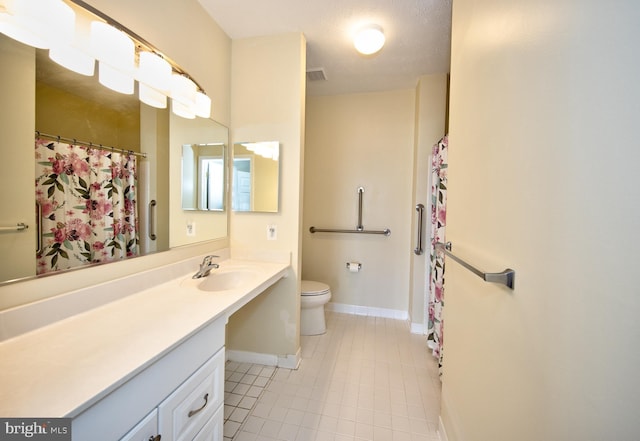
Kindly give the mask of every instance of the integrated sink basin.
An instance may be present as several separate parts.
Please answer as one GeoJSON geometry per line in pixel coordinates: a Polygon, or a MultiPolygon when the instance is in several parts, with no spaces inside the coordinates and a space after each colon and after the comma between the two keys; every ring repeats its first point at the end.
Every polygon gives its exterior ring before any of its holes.
{"type": "Polygon", "coordinates": [[[254,280],[257,275],[256,271],[249,269],[230,269],[221,271],[212,270],[208,276],[201,279],[197,282],[197,288],[204,291],[224,291],[237,289],[249,284],[254,280]]]}

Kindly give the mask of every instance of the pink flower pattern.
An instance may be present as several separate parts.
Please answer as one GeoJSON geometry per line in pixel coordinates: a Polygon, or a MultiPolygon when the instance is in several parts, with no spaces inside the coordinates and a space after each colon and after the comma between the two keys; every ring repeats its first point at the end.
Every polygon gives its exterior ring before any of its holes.
{"type": "Polygon", "coordinates": [[[448,136],[446,136],[433,146],[432,157],[431,215],[431,268],[429,280],[430,295],[427,307],[428,321],[428,334],[429,344],[432,349],[433,355],[439,359],[440,367],[442,367],[443,353],[443,326],[444,290],[445,256],[443,251],[434,245],[439,242],[445,243],[447,185],[447,175],[448,165],[447,161],[448,147],[448,136]]]}
{"type": "Polygon", "coordinates": [[[137,181],[137,165],[135,156],[41,139],[35,139],[36,174],[36,198],[41,207],[44,244],[42,251],[38,254],[37,273],[41,274],[94,263],[116,260],[139,254],[138,223],[136,195],[137,181]]]}

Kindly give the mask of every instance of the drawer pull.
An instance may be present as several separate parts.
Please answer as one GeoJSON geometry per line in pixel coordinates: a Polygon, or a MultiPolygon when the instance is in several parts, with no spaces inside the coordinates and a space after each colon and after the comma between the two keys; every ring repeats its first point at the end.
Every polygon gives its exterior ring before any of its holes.
{"type": "Polygon", "coordinates": [[[161,439],[161,435],[159,434],[154,437],[155,436],[150,436],[148,441],[160,441],[161,439]]]}
{"type": "Polygon", "coordinates": [[[189,417],[191,417],[203,410],[207,405],[208,403],[208,394],[209,393],[205,394],[204,399],[205,401],[203,406],[195,410],[193,410],[189,411],[188,416],[189,417]]]}

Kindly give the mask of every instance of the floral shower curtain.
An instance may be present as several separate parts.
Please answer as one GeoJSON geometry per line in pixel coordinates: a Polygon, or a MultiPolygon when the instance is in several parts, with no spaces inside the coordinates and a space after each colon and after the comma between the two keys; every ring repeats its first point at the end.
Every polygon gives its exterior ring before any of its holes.
{"type": "Polygon", "coordinates": [[[428,314],[428,334],[429,344],[435,357],[439,359],[440,366],[442,366],[443,352],[443,322],[445,255],[443,249],[434,247],[437,242],[445,242],[447,184],[447,171],[448,137],[445,136],[433,146],[432,156],[431,197],[431,225],[430,264],[428,314]]]}
{"type": "Polygon", "coordinates": [[[134,155],[46,140],[37,138],[35,144],[36,168],[36,199],[41,209],[42,248],[37,257],[37,275],[93,263],[112,261],[139,254],[137,199],[137,161],[134,155]]]}

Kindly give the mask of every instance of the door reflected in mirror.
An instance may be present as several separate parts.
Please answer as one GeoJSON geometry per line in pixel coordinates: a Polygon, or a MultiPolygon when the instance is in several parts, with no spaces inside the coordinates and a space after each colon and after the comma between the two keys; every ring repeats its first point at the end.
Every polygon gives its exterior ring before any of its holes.
{"type": "Polygon", "coordinates": [[[182,146],[182,209],[187,210],[220,211],[224,211],[224,186],[225,178],[224,143],[211,143],[209,144],[186,144],[182,146]]]}
{"type": "Polygon", "coordinates": [[[271,141],[267,142],[251,142],[235,143],[233,147],[232,206],[232,211],[271,212],[278,212],[279,198],[279,158],[280,150],[278,141],[271,141]]]}

